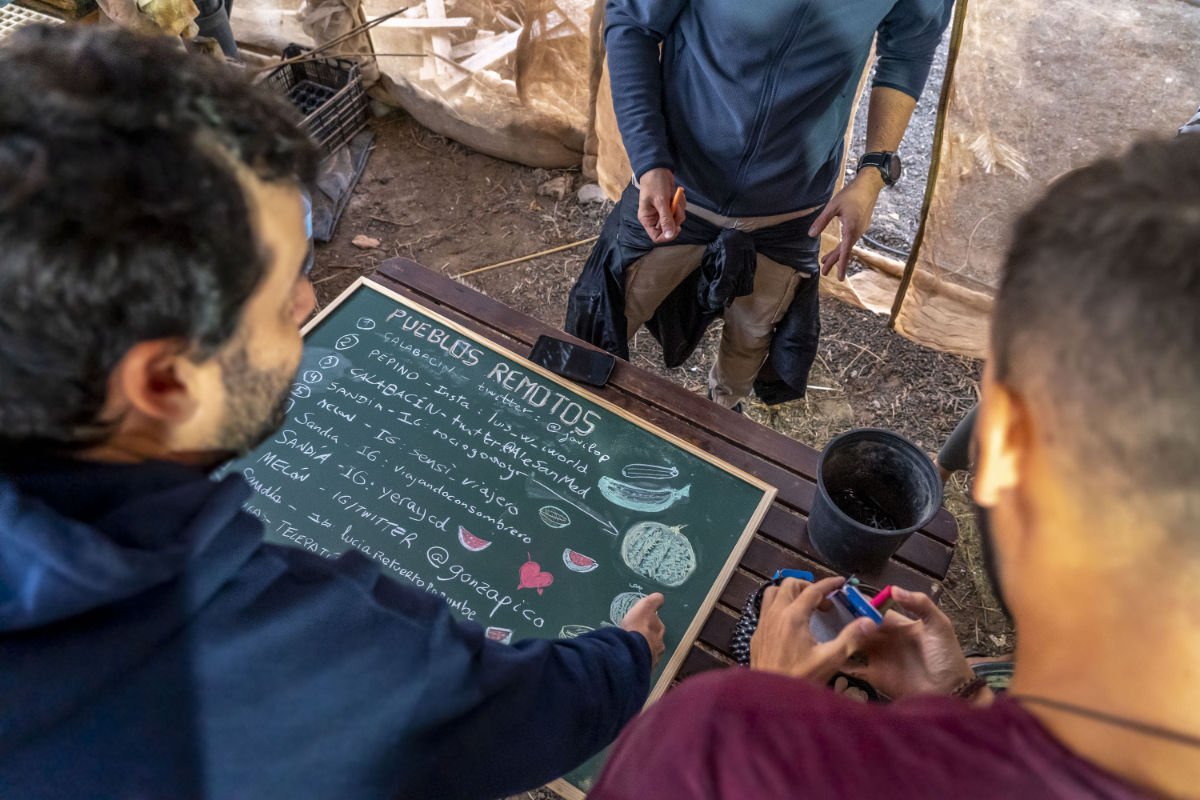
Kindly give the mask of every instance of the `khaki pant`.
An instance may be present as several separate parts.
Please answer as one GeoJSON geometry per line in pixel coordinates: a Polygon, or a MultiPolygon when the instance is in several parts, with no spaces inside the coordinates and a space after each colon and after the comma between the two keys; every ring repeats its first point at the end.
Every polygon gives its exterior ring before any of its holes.
{"type": "MultiPolygon", "coordinates": [[[[786,314],[801,280],[808,279],[807,275],[758,254],[753,292],[737,299],[723,312],[724,326],[718,355],[709,376],[709,388],[713,400],[730,409],[750,393],[755,378],[766,360],[774,329],[786,314]]],[[[635,334],[677,286],[700,265],[705,249],[702,245],[670,245],[657,247],[627,268],[625,306],[628,337],[631,342],[635,334]]],[[[687,212],[722,228],[734,228],[749,233],[812,213],[813,209],[769,217],[731,218],[692,206],[687,212]]]]}

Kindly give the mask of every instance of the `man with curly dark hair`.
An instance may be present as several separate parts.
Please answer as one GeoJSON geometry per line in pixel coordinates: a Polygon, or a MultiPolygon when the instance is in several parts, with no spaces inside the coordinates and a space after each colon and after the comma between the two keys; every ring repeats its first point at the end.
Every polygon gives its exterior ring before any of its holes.
{"type": "Polygon", "coordinates": [[[254,446],[278,426],[303,347],[297,325],[313,310],[312,290],[302,271],[308,251],[299,181],[312,177],[318,157],[283,100],[250,85],[228,67],[179,52],[169,40],[64,25],[23,30],[0,47],[0,711],[0,795],[6,798],[243,797],[247,798],[496,797],[536,786],[577,766],[609,742],[646,699],[652,661],[662,649],[662,626],[648,598],[618,627],[565,641],[490,642],[478,625],[456,622],[443,600],[388,580],[356,552],[333,561],[262,542],[262,524],[240,509],[250,490],[240,476],[210,480],[211,468],[254,446]]]}

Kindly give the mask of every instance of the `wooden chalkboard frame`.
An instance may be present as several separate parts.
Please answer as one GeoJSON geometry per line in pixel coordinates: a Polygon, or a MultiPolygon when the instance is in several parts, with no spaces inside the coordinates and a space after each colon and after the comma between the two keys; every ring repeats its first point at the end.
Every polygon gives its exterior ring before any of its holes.
{"type": "MultiPolygon", "coordinates": [[[[737,539],[721,570],[697,610],[675,649],[665,655],[668,660],[657,683],[652,687],[646,705],[655,702],[669,687],[699,635],[702,627],[712,612],[721,594],[775,499],[778,490],[764,481],[720,459],[679,437],[650,423],[593,393],[532,362],[527,358],[443,316],[435,309],[408,298],[369,276],[361,276],[302,328],[304,336],[317,327],[344,302],[361,290],[374,291],[427,317],[501,356],[512,361],[570,392],[643,429],[657,438],[674,445],[762,492],[762,497],[746,526],[737,539]]],[[[561,777],[548,786],[569,800],[583,800],[587,794],[561,777]]]]}

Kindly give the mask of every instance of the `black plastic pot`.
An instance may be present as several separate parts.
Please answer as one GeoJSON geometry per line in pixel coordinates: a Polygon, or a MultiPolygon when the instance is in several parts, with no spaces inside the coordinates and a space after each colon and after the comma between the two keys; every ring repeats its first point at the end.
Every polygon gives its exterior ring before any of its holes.
{"type": "Polygon", "coordinates": [[[817,492],[808,522],[810,539],[821,555],[842,572],[874,572],[881,568],[913,532],[929,523],[943,503],[942,483],[936,466],[918,447],[900,435],[880,429],[857,429],[838,436],[824,449],[818,467],[817,492]]]}

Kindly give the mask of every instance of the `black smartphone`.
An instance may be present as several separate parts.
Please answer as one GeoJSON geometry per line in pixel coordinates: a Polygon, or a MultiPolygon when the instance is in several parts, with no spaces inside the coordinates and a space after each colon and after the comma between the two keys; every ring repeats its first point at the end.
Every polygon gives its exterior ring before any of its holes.
{"type": "Polygon", "coordinates": [[[615,357],[610,354],[590,349],[565,341],[543,335],[536,341],[529,359],[536,364],[566,378],[602,388],[607,382],[615,365],[615,357]]]}

